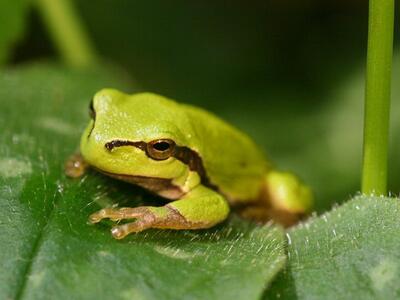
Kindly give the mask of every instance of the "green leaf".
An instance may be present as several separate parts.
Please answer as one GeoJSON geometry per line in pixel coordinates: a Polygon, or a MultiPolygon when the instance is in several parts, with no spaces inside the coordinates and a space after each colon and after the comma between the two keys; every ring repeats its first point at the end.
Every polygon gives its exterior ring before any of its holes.
{"type": "Polygon", "coordinates": [[[11,1],[7,0],[0,0],[0,60],[0,64],[4,63],[8,56],[8,52],[10,49],[22,34],[24,29],[25,18],[27,13],[29,1],[25,0],[15,0],[11,1]]]}
{"type": "Polygon", "coordinates": [[[145,203],[155,203],[160,200],[128,184],[118,182],[94,172],[75,180],[66,178],[63,172],[63,165],[68,156],[76,150],[80,133],[88,119],[88,104],[94,92],[103,87],[116,87],[132,93],[130,86],[120,80],[115,71],[104,68],[88,71],[69,70],[49,65],[38,65],[0,73],[0,208],[0,298],[49,299],[93,299],[97,298],[136,299],[179,299],[183,297],[193,299],[259,299],[266,285],[285,264],[284,235],[279,228],[255,226],[234,218],[213,229],[200,231],[171,231],[151,230],[117,241],[111,237],[109,224],[87,225],[88,215],[103,206],[117,202],[123,205],[129,204],[133,206],[145,203]]]}
{"type": "Polygon", "coordinates": [[[264,299],[398,299],[400,295],[400,254],[399,250],[400,240],[400,199],[394,198],[362,197],[360,196],[338,208],[317,218],[311,220],[287,233],[288,243],[288,266],[277,278],[266,294],[264,299]]]}

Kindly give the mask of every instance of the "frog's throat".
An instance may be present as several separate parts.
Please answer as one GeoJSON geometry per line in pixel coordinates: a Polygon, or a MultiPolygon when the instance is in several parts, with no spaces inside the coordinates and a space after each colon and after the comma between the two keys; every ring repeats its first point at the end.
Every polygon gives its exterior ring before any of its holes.
{"type": "Polygon", "coordinates": [[[181,198],[185,193],[180,187],[173,184],[171,179],[162,178],[156,177],[150,177],[137,175],[119,174],[108,172],[95,168],[98,171],[106,175],[119,180],[140,186],[158,195],[171,200],[175,200],[181,198]]]}

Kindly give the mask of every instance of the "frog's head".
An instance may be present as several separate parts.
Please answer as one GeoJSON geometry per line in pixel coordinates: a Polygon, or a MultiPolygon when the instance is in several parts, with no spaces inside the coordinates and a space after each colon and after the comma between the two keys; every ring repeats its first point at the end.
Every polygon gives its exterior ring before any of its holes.
{"type": "Polygon", "coordinates": [[[88,163],[101,171],[111,175],[133,176],[168,179],[177,179],[187,174],[188,164],[177,158],[177,151],[189,145],[193,135],[190,126],[190,122],[177,103],[155,94],[147,93],[128,95],[112,89],[105,89],[98,92],[94,97],[90,105],[91,120],[81,138],[81,154],[88,163]]]}

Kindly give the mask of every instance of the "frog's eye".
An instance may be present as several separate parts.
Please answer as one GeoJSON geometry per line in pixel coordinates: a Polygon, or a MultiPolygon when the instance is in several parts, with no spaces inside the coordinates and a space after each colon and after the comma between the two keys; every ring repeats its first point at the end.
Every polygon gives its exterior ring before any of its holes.
{"type": "Polygon", "coordinates": [[[90,118],[94,120],[96,116],[96,113],[94,109],[93,99],[92,99],[89,105],[89,114],[90,118]]]}
{"type": "Polygon", "coordinates": [[[157,160],[164,160],[174,155],[175,151],[175,143],[173,140],[167,139],[157,139],[159,140],[154,140],[148,143],[147,142],[146,152],[150,158],[157,160]]]}

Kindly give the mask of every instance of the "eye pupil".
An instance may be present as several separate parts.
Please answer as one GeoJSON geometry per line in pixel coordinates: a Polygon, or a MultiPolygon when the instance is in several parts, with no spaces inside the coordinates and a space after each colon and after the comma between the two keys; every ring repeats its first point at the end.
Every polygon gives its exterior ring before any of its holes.
{"type": "Polygon", "coordinates": [[[154,140],[148,143],[147,144],[146,152],[149,157],[156,160],[164,160],[174,155],[175,149],[175,143],[173,140],[167,139],[157,139],[159,140],[154,140]]]}
{"type": "Polygon", "coordinates": [[[170,144],[167,142],[158,142],[153,145],[154,149],[158,151],[165,151],[169,149],[170,148],[170,144]]]}

